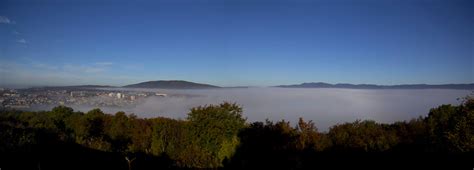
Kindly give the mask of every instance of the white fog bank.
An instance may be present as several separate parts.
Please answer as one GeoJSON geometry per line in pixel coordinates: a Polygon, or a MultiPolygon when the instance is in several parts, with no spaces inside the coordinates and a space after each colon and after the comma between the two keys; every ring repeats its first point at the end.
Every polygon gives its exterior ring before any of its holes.
{"type": "MultiPolygon", "coordinates": [[[[390,123],[396,121],[408,120],[426,115],[432,107],[436,107],[442,104],[458,104],[461,102],[457,99],[471,94],[471,91],[465,90],[444,90],[438,89],[416,90],[369,90],[347,89],[321,89],[317,88],[313,89],[293,88],[236,88],[232,89],[190,90],[148,90],[162,92],[170,94],[190,94],[194,97],[177,96],[179,97],[150,97],[144,102],[131,108],[100,108],[108,113],[114,113],[118,111],[124,111],[128,113],[134,113],[140,117],[158,117],[185,118],[190,108],[207,104],[216,104],[224,101],[235,102],[243,107],[244,112],[244,116],[248,118],[248,122],[263,121],[266,119],[277,121],[283,119],[288,120],[294,123],[301,117],[307,120],[313,120],[320,130],[327,130],[329,127],[338,123],[350,122],[359,119],[364,120],[369,119],[385,123],[390,123]]],[[[83,111],[87,111],[92,108],[71,107],[83,111]]]]}

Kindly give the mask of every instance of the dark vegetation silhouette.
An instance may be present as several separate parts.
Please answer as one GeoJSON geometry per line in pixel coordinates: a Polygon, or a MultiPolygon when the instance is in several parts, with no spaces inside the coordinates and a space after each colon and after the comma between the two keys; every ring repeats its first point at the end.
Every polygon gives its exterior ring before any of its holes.
{"type": "Polygon", "coordinates": [[[368,120],[334,125],[326,132],[319,132],[314,123],[300,118],[296,125],[284,120],[276,122],[269,121],[248,123],[242,116],[242,108],[236,104],[224,102],[218,105],[207,105],[191,109],[186,119],[179,120],[160,117],[154,118],[139,118],[132,114],[128,115],[118,111],[115,115],[105,114],[99,109],[94,109],[86,113],[78,112],[68,107],[58,106],[49,111],[30,112],[24,111],[5,110],[0,113],[0,166],[1,170],[14,169],[167,169],[196,168],[225,168],[234,169],[253,168],[278,169],[321,168],[326,166],[337,167],[358,167],[371,168],[398,167],[402,168],[413,167],[436,167],[441,165],[460,166],[472,169],[474,145],[474,99],[467,96],[459,106],[443,105],[432,109],[427,116],[407,121],[388,124],[383,124],[368,120]]]}

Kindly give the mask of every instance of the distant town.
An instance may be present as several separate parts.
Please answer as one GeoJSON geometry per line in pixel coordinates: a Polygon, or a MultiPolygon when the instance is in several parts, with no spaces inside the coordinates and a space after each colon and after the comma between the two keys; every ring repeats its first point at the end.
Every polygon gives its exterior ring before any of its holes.
{"type": "Polygon", "coordinates": [[[98,107],[122,107],[134,105],[140,103],[145,98],[153,96],[162,97],[167,97],[168,95],[163,93],[153,92],[132,91],[108,89],[86,88],[50,88],[47,87],[43,88],[13,89],[0,88],[0,108],[11,109],[27,109],[33,106],[40,105],[80,105],[98,107]]]}

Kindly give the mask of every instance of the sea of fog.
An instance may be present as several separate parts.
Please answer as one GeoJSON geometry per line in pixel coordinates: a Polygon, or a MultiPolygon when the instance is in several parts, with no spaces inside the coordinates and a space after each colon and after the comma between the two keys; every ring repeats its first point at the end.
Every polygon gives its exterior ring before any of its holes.
{"type": "MultiPolygon", "coordinates": [[[[129,108],[100,108],[108,113],[114,113],[118,111],[124,111],[128,113],[133,113],[141,117],[156,117],[185,118],[190,108],[207,104],[217,104],[224,101],[235,102],[243,107],[244,114],[248,122],[259,121],[264,121],[267,119],[276,121],[284,119],[295,123],[300,116],[306,120],[313,120],[319,129],[325,131],[329,127],[338,123],[350,122],[358,119],[365,120],[369,119],[385,123],[390,123],[396,121],[408,120],[426,115],[431,108],[444,104],[459,104],[461,101],[457,99],[464,97],[473,92],[466,90],[449,90],[437,89],[415,90],[371,90],[349,89],[307,88],[227,88],[223,89],[195,90],[167,90],[145,89],[134,89],[144,91],[156,91],[161,93],[174,94],[183,94],[175,97],[149,97],[142,103],[129,108]]],[[[72,106],[75,110],[88,111],[92,107],[86,107],[72,106]]]]}

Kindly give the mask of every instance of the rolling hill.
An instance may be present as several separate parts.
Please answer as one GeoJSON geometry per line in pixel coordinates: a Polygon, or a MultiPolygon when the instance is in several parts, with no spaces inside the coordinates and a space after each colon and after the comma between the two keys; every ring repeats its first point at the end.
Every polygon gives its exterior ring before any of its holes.
{"type": "Polygon", "coordinates": [[[150,81],[133,84],[124,86],[122,87],[129,88],[151,88],[170,89],[206,89],[215,88],[219,88],[221,87],[217,86],[206,84],[197,83],[180,80],[160,80],[156,81],[150,81]]]}

